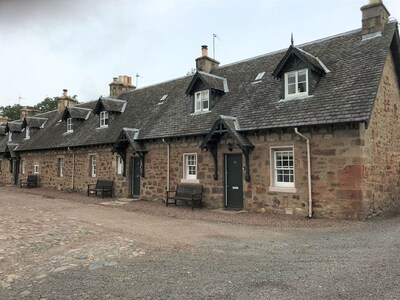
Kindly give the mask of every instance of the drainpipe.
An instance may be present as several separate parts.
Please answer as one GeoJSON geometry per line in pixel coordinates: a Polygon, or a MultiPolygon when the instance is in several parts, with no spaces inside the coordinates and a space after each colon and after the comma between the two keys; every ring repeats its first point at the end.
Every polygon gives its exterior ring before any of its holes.
{"type": "Polygon", "coordinates": [[[171,190],[170,189],[170,144],[165,141],[165,139],[162,139],[162,142],[167,145],[167,191],[171,190]]]}
{"type": "Polygon", "coordinates": [[[71,152],[72,152],[72,174],[71,179],[72,191],[74,191],[74,182],[75,166],[75,154],[73,150],[71,150],[68,146],[68,151],[71,152]]]}
{"type": "Polygon", "coordinates": [[[308,214],[309,218],[312,218],[312,198],[311,179],[311,162],[310,143],[310,139],[305,136],[299,132],[297,127],[295,128],[294,129],[296,134],[307,141],[307,157],[308,177],[308,186],[309,206],[309,212],[308,214]]]}

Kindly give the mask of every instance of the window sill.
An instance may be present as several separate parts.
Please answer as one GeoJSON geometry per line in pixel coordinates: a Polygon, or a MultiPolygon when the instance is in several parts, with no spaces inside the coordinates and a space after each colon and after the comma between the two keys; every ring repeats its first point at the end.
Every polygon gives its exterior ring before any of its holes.
{"type": "Polygon", "coordinates": [[[268,191],[275,192],[292,193],[297,193],[297,189],[294,187],[284,187],[270,186],[268,191]]]}
{"type": "Polygon", "coordinates": [[[298,95],[292,96],[288,96],[284,98],[279,100],[279,102],[289,101],[294,100],[298,100],[307,99],[313,97],[313,95],[305,94],[300,94],[298,95]]]}
{"type": "Polygon", "coordinates": [[[192,116],[206,114],[212,112],[209,110],[207,111],[202,111],[196,112],[189,114],[192,116]]]}
{"type": "Polygon", "coordinates": [[[103,125],[105,126],[101,126],[95,129],[101,129],[108,128],[108,125],[103,125]]]}
{"type": "Polygon", "coordinates": [[[189,183],[198,184],[201,182],[197,179],[181,179],[181,181],[179,182],[184,183],[189,183]]]}

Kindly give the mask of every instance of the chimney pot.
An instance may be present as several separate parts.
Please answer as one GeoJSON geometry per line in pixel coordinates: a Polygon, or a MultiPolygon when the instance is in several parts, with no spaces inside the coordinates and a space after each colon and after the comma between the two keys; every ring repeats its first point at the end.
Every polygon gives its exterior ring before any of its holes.
{"type": "Polygon", "coordinates": [[[202,45],[201,47],[202,53],[201,51],[202,55],[203,56],[208,56],[208,46],[206,45],[202,45]]]}
{"type": "Polygon", "coordinates": [[[113,77],[113,82],[118,82],[118,77],[113,77]]]}

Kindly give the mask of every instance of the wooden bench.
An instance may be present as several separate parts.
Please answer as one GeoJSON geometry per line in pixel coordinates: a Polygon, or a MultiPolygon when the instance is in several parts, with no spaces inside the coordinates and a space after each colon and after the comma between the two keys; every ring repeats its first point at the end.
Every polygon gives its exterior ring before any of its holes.
{"type": "Polygon", "coordinates": [[[101,193],[102,198],[107,195],[111,197],[112,197],[113,193],[113,180],[98,179],[96,183],[97,184],[88,184],[87,194],[89,198],[90,195],[98,195],[98,193],[101,193]]]}
{"type": "Polygon", "coordinates": [[[23,179],[20,179],[20,187],[25,187],[29,188],[38,187],[38,176],[36,175],[28,175],[27,178],[23,179]]]}
{"type": "Polygon", "coordinates": [[[178,184],[176,190],[177,191],[167,191],[166,204],[167,207],[169,204],[173,204],[177,205],[177,201],[179,201],[184,202],[188,204],[190,203],[192,207],[193,210],[195,206],[197,206],[201,208],[203,206],[202,199],[202,195],[203,187],[202,185],[194,184],[178,184]],[[171,203],[170,200],[174,200],[171,203]]]}

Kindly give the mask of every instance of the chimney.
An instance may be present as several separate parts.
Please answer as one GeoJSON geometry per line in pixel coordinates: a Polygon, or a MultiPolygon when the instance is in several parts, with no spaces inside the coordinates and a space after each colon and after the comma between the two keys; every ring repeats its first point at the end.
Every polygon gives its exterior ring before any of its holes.
{"type": "Polygon", "coordinates": [[[369,4],[361,7],[362,15],[362,36],[363,40],[371,39],[372,38],[381,36],[385,28],[385,26],[388,21],[390,14],[382,2],[382,0],[369,0],[369,4]]]}
{"type": "Polygon", "coordinates": [[[7,123],[8,121],[8,117],[0,116],[0,125],[3,125],[7,123]]]}
{"type": "Polygon", "coordinates": [[[63,89],[63,91],[62,95],[58,100],[57,105],[57,109],[59,113],[64,111],[66,107],[70,106],[71,107],[75,106],[76,105],[78,101],[74,98],[67,95],[68,91],[67,89],[63,89]]]}
{"type": "Polygon", "coordinates": [[[132,85],[132,77],[125,75],[121,75],[117,77],[113,77],[113,81],[109,84],[110,90],[110,98],[114,98],[115,99],[117,98],[124,93],[130,91],[134,90],[136,87],[132,85]]]}
{"type": "Polygon", "coordinates": [[[20,119],[21,121],[24,120],[25,117],[30,117],[36,115],[39,111],[33,107],[27,106],[22,106],[20,112],[20,119]]]}
{"type": "Polygon", "coordinates": [[[196,62],[196,70],[198,71],[202,71],[208,73],[209,73],[213,70],[217,69],[220,63],[212,58],[208,57],[208,46],[206,45],[202,45],[201,48],[201,57],[200,57],[195,60],[196,62]]]}

